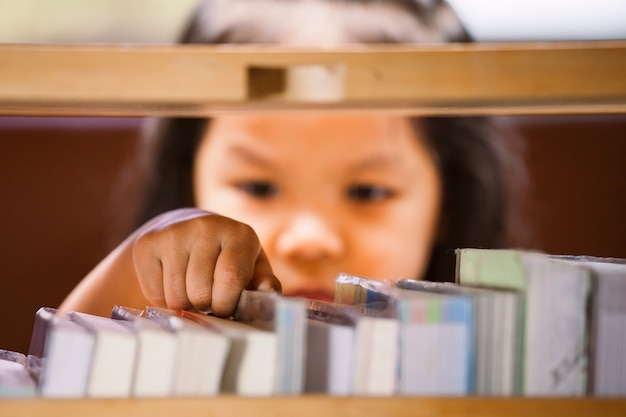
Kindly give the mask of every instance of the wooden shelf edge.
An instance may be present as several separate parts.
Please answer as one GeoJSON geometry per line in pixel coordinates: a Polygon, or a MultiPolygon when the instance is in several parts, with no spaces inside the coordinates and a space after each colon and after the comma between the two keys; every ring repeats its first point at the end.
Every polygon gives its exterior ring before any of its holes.
{"type": "Polygon", "coordinates": [[[505,43],[494,45],[470,44],[448,44],[437,46],[346,48],[338,50],[261,48],[230,48],[210,46],[36,45],[0,45],[0,114],[13,115],[47,114],[52,115],[119,115],[138,116],[166,114],[192,116],[214,112],[285,108],[312,109],[385,109],[423,114],[489,114],[626,113],[626,78],[622,75],[626,64],[626,41],[608,42],[544,42],[523,44],[505,43]]]}
{"type": "Polygon", "coordinates": [[[494,398],[474,397],[430,398],[335,397],[308,395],[303,396],[258,398],[231,396],[222,396],[211,398],[112,399],[8,399],[0,401],[0,415],[16,417],[24,416],[39,417],[56,416],[73,417],[86,416],[95,417],[117,415],[154,417],[180,415],[222,416],[253,415],[257,417],[288,416],[316,417],[334,415],[361,417],[388,416],[398,417],[409,416],[435,417],[440,416],[452,417],[461,416],[469,417],[512,416],[555,417],[559,416],[576,417],[602,416],[607,417],[623,417],[626,413],[626,398],[494,398]]]}
{"type": "Polygon", "coordinates": [[[290,113],[310,112],[355,113],[383,112],[405,116],[500,116],[553,115],[626,114],[626,97],[623,102],[612,103],[608,102],[568,103],[555,102],[551,103],[477,103],[473,104],[461,103],[453,103],[446,105],[437,104],[375,103],[358,105],[347,103],[338,105],[264,104],[245,103],[235,104],[226,103],[209,105],[162,105],[99,103],[4,103],[0,101],[0,116],[15,117],[39,116],[44,117],[210,117],[222,114],[245,113],[273,113],[277,112],[290,113]]]}

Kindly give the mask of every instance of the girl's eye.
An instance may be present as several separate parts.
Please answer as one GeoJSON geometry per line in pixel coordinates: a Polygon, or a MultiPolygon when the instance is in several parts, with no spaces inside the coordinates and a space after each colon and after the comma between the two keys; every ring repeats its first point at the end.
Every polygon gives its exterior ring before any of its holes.
{"type": "Polygon", "coordinates": [[[270,182],[264,181],[247,181],[239,184],[238,187],[246,193],[254,197],[262,199],[267,199],[272,197],[276,195],[278,191],[278,187],[270,182]]]}
{"type": "Polygon", "coordinates": [[[349,187],[347,193],[348,198],[356,202],[374,202],[381,201],[385,199],[390,197],[392,194],[391,190],[387,188],[379,186],[361,184],[357,184],[349,187]]]}

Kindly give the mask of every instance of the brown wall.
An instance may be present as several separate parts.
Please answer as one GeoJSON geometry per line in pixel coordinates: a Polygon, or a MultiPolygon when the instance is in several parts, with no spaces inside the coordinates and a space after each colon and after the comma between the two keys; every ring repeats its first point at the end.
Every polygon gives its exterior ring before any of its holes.
{"type": "Polygon", "coordinates": [[[119,180],[119,173],[134,152],[138,121],[119,119],[86,119],[0,118],[0,188],[2,196],[0,222],[0,256],[2,267],[0,295],[0,315],[1,319],[0,348],[27,352],[35,312],[41,306],[57,306],[77,282],[121,239],[120,230],[129,219],[125,211],[115,211],[114,188],[119,180]]]}
{"type": "MultiPolygon", "coordinates": [[[[0,293],[0,348],[27,352],[35,310],[41,306],[57,306],[71,289],[123,236],[135,206],[133,187],[120,189],[120,172],[134,155],[139,121],[131,119],[0,118],[0,189],[2,193],[0,223],[0,259],[3,266],[0,293]]],[[[537,237],[535,248],[552,253],[626,257],[626,116],[594,116],[590,117],[524,117],[507,119],[519,128],[526,142],[531,191],[527,211],[532,231],[537,237]]]]}
{"type": "Polygon", "coordinates": [[[528,214],[532,228],[538,239],[537,246],[545,252],[563,254],[626,257],[626,115],[612,116],[538,117],[517,119],[517,126],[526,139],[527,153],[531,187],[528,214]]]}

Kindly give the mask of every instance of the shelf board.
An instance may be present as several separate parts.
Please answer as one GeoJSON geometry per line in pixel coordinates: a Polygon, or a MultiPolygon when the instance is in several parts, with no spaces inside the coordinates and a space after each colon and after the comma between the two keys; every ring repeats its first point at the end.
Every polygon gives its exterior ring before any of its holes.
{"type": "Polygon", "coordinates": [[[385,111],[421,115],[563,114],[601,113],[626,113],[626,41],[590,41],[583,42],[484,43],[413,46],[389,45],[333,49],[290,49],[273,46],[223,46],[191,45],[160,46],[148,45],[0,45],[0,115],[98,116],[148,116],[152,115],[201,116],[240,111],[385,111]]]}
{"type": "Polygon", "coordinates": [[[523,417],[529,416],[538,417],[596,417],[621,417],[626,415],[626,399],[604,398],[494,398],[472,397],[435,398],[329,397],[325,396],[303,395],[304,396],[256,398],[231,396],[204,398],[120,399],[12,399],[0,401],[0,415],[40,417],[54,416],[75,417],[95,417],[116,415],[156,417],[169,417],[173,415],[231,416],[252,415],[257,417],[286,416],[317,417],[321,416],[388,417],[416,416],[433,417],[439,416],[452,417],[488,417],[492,416],[523,417]]]}

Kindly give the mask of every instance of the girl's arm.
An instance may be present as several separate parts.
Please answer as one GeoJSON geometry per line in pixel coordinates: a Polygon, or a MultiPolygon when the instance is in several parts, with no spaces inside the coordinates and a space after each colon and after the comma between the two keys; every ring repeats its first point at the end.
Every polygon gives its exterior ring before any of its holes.
{"type": "Polygon", "coordinates": [[[144,225],[123,242],[87,275],[62,303],[59,309],[80,311],[109,317],[114,304],[143,309],[148,305],[176,310],[182,309],[203,311],[212,310],[216,315],[228,316],[233,313],[241,292],[244,288],[280,291],[280,286],[253,230],[248,226],[225,217],[197,209],[180,209],[162,214],[144,225]]]}

